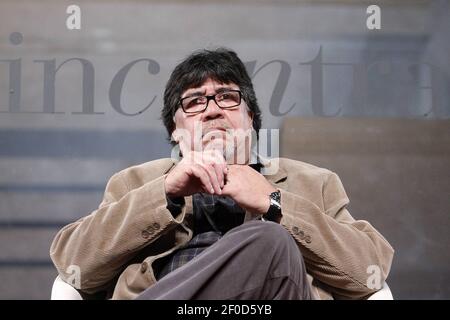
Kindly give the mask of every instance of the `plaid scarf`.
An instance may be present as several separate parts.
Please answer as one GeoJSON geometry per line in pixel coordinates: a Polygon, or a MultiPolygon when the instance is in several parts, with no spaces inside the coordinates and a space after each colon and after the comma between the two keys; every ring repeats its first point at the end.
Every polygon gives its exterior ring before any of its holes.
{"type": "Polygon", "coordinates": [[[193,195],[194,234],[193,238],[185,245],[175,251],[169,256],[168,261],[157,275],[158,280],[174,270],[187,263],[217,241],[229,230],[243,223],[245,215],[245,211],[239,206],[235,202],[232,198],[199,193],[193,195]]]}

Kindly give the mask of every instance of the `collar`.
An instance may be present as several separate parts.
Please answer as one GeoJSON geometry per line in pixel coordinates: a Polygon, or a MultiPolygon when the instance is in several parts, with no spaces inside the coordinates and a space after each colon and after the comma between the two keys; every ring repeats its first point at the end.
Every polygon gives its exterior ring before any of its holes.
{"type": "Polygon", "coordinates": [[[261,174],[263,174],[267,180],[273,183],[278,183],[286,179],[287,177],[287,171],[283,168],[280,165],[280,158],[271,158],[271,159],[258,155],[259,162],[262,166],[261,170],[261,174]]]}

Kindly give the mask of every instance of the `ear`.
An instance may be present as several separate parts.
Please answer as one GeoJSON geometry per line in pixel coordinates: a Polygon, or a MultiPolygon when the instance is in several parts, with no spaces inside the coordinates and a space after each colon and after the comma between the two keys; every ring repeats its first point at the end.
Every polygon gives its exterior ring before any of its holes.
{"type": "Polygon", "coordinates": [[[180,140],[180,135],[179,135],[177,130],[176,129],[175,127],[171,134],[171,141],[176,142],[174,143],[179,144],[180,140]]]}
{"type": "Polygon", "coordinates": [[[175,113],[173,117],[172,116],[173,125],[173,129],[171,135],[171,140],[177,143],[179,143],[180,137],[179,139],[179,134],[176,134],[177,130],[177,125],[175,113]]]}

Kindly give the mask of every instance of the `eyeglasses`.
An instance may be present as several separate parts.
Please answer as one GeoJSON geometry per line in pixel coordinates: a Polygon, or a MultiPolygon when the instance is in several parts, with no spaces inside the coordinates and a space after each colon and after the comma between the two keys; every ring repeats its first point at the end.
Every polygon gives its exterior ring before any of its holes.
{"type": "Polygon", "coordinates": [[[241,92],[238,90],[226,90],[228,91],[221,92],[214,95],[206,96],[195,96],[187,97],[180,99],[180,103],[182,108],[185,113],[200,113],[204,112],[207,108],[210,100],[214,100],[217,105],[222,109],[227,109],[235,107],[240,105],[241,101],[241,92]]]}

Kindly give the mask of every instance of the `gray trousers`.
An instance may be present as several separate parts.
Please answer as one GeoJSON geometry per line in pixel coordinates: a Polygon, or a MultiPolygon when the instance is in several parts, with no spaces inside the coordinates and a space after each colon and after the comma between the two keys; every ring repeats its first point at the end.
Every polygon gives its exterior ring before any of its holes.
{"type": "Polygon", "coordinates": [[[272,222],[250,221],[230,230],[223,237],[185,265],[171,272],[143,292],[137,299],[168,299],[179,300],[202,299],[241,299],[245,300],[298,299],[311,299],[311,291],[307,281],[304,262],[301,253],[294,240],[286,230],[278,224],[272,222]]]}

